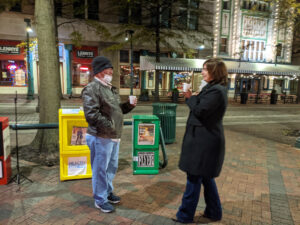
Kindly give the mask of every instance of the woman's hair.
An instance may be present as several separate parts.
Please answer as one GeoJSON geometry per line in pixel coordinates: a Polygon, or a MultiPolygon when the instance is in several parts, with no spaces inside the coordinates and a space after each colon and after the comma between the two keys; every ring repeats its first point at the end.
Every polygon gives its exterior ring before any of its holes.
{"type": "Polygon", "coordinates": [[[203,65],[203,68],[205,64],[208,72],[211,77],[212,77],[212,81],[209,83],[216,84],[220,84],[226,86],[227,84],[227,80],[228,74],[226,66],[222,59],[216,58],[212,58],[207,60],[206,60],[203,65]]]}

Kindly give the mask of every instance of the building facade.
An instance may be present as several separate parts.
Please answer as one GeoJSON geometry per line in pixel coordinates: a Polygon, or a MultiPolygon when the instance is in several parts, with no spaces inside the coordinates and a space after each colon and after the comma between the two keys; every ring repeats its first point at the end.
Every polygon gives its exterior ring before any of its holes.
{"type": "MultiPolygon", "coordinates": [[[[131,84],[131,63],[133,70],[133,93],[139,96],[141,89],[147,89],[150,95],[154,92],[156,79],[155,72],[159,73],[159,85],[160,95],[167,95],[173,87],[181,90],[183,82],[190,82],[194,91],[197,91],[202,79],[201,70],[202,66],[196,61],[190,68],[184,58],[198,59],[202,62],[209,57],[220,57],[224,59],[229,70],[229,96],[237,98],[243,90],[251,94],[269,93],[274,89],[280,94],[286,94],[299,95],[298,81],[299,71],[298,66],[291,66],[293,31],[293,24],[290,20],[282,23],[279,17],[279,4],[258,0],[220,0],[199,2],[195,0],[187,0],[185,5],[175,4],[170,7],[160,15],[162,33],[172,30],[181,35],[181,39],[166,39],[168,44],[176,47],[171,48],[166,45],[161,45],[160,56],[171,60],[162,60],[166,65],[156,64],[160,66],[146,67],[140,63],[141,56],[145,56],[151,64],[155,55],[155,44],[150,41],[139,41],[133,38],[132,55],[130,42],[124,44],[125,32],[118,39],[106,38],[86,22],[94,23],[108,30],[111,34],[115,34],[132,21],[137,25],[146,24],[155,26],[155,16],[144,20],[146,12],[139,5],[132,9],[126,8],[111,13],[109,1],[85,0],[64,8],[62,3],[56,3],[56,14],[58,18],[58,27],[60,70],[62,89],[62,93],[71,96],[80,95],[82,89],[92,78],[91,60],[94,56],[103,55],[111,59],[114,69],[113,85],[118,87],[121,95],[129,95],[131,84]],[[80,46],[75,46],[71,39],[75,31],[79,31],[82,38],[80,46]],[[178,27],[171,23],[171,14],[180,18],[178,27]],[[120,43],[120,48],[107,51],[107,47],[120,43]],[[189,48],[190,52],[186,51],[179,47],[183,44],[189,48]],[[198,38],[194,41],[189,37],[194,35],[198,38]],[[203,29],[210,31],[204,34],[203,29]]],[[[26,94],[28,91],[28,64],[34,82],[31,88],[37,95],[39,90],[38,45],[34,44],[36,37],[34,19],[34,4],[27,4],[18,4],[9,10],[0,13],[0,94],[17,93],[26,94]],[[27,34],[25,19],[30,19],[33,32],[29,33],[29,39],[25,38],[27,34]],[[28,40],[32,43],[28,58],[24,45],[28,40]]],[[[139,34],[137,29],[134,34],[139,34]]]]}
{"type": "Polygon", "coordinates": [[[290,94],[297,95],[298,91],[298,85],[299,67],[295,66],[288,66],[291,62],[292,52],[293,30],[293,21],[288,20],[283,22],[279,16],[280,12],[280,6],[279,1],[247,0],[216,0],[216,12],[214,22],[214,42],[213,55],[221,57],[225,60],[239,62],[229,75],[231,95],[237,95],[244,90],[250,93],[269,93],[274,89],[279,94],[290,94]],[[239,69],[240,65],[246,63],[251,66],[248,68],[239,69]]]}
{"type": "MultiPolygon", "coordinates": [[[[109,1],[92,1],[81,1],[66,8],[62,7],[63,3],[56,3],[56,13],[58,20],[58,27],[60,70],[62,89],[62,93],[73,96],[80,95],[82,89],[92,78],[92,71],[91,64],[92,58],[98,55],[104,55],[111,60],[114,67],[113,85],[119,88],[122,95],[128,95],[130,91],[131,61],[133,65],[133,93],[139,96],[141,88],[145,89],[154,90],[155,84],[155,76],[153,71],[140,71],[140,55],[155,56],[155,44],[146,42],[133,42],[132,54],[129,42],[124,44],[125,33],[118,39],[106,39],[95,29],[86,23],[88,21],[102,26],[112,33],[116,33],[122,25],[128,24],[133,16],[136,24],[155,24],[155,20],[142,20],[143,9],[139,9],[133,14],[132,10],[126,9],[121,12],[112,13],[107,10],[109,1]],[[75,46],[71,39],[75,31],[79,31],[83,37],[79,46],[75,46]],[[119,42],[123,43],[121,48],[113,50],[106,51],[107,47],[119,42]],[[78,13],[78,9],[85,9],[78,13]]],[[[14,94],[16,90],[21,94],[26,94],[28,90],[28,65],[31,72],[33,83],[31,89],[37,95],[39,90],[39,69],[38,44],[36,44],[36,36],[34,18],[34,2],[30,4],[26,1],[21,1],[12,8],[0,13],[0,60],[1,65],[0,82],[0,94],[14,94]],[[26,37],[28,24],[24,22],[24,18],[31,21],[32,32],[28,33],[29,38],[26,37]],[[30,44],[29,58],[26,53],[26,44],[29,40],[30,44]]],[[[198,2],[193,0],[187,0],[185,5],[175,5],[160,16],[160,20],[165,23],[161,28],[164,33],[171,27],[184,37],[186,32],[190,32],[204,41],[204,37],[200,29],[201,25],[201,19],[196,12],[203,10],[198,2]],[[173,26],[169,21],[171,13],[181,15],[180,22],[181,30],[173,26]]],[[[165,93],[176,85],[174,79],[178,77],[190,79],[191,74],[187,72],[175,74],[168,71],[160,71],[159,82],[161,93],[165,93]]],[[[193,58],[208,54],[212,49],[212,44],[205,50],[199,52],[198,47],[205,42],[193,43],[187,36],[178,41],[189,45],[189,49],[194,49],[193,58]]],[[[180,58],[187,57],[188,54],[181,49],[173,50],[161,44],[160,57],[175,57],[180,58]]],[[[176,47],[177,41],[169,39],[169,43],[176,47]]],[[[212,26],[212,16],[209,23],[203,26],[212,26]]],[[[208,3],[211,10],[213,9],[213,3],[208,3]]]]}

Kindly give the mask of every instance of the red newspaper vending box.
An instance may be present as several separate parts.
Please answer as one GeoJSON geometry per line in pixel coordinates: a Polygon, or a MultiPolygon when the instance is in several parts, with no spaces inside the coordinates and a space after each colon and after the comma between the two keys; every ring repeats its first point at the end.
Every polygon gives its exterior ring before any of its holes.
{"type": "Polygon", "coordinates": [[[0,117],[0,126],[1,130],[0,137],[0,185],[3,185],[8,183],[11,175],[11,163],[10,144],[10,143],[9,122],[8,117],[0,117]]]}

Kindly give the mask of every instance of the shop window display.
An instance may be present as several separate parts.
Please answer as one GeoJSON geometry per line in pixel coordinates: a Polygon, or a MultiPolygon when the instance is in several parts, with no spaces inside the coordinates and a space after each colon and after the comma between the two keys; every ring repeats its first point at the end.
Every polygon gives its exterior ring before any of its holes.
{"type": "Polygon", "coordinates": [[[73,65],[72,82],[73,86],[75,86],[82,87],[86,85],[92,80],[91,71],[91,66],[88,64],[75,64],[73,65]]]}
{"type": "Polygon", "coordinates": [[[183,84],[184,83],[192,83],[192,72],[179,72],[181,73],[176,73],[174,76],[174,85],[178,90],[182,92],[183,84]]]}
{"type": "Polygon", "coordinates": [[[25,62],[20,60],[3,60],[1,61],[0,62],[0,86],[27,86],[27,79],[25,62]]]}
{"type": "MultiPolygon", "coordinates": [[[[131,73],[130,66],[126,66],[122,65],[121,67],[120,65],[120,88],[130,88],[130,77],[131,73]]],[[[133,88],[139,88],[140,86],[139,82],[140,82],[139,76],[140,72],[140,68],[138,66],[134,66],[133,69],[133,88]]]]}

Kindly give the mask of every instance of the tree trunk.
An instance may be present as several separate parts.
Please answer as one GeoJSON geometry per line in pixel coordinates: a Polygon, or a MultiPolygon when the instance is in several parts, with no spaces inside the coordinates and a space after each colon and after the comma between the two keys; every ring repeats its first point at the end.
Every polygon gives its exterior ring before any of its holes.
{"type": "MultiPolygon", "coordinates": [[[[60,107],[60,98],[61,94],[60,85],[60,80],[59,61],[55,27],[54,6],[53,0],[35,0],[35,14],[37,31],[38,47],[39,63],[40,85],[40,118],[39,123],[58,123],[58,110],[60,107]]],[[[37,134],[31,145],[32,148],[39,149],[41,159],[45,163],[50,165],[58,162],[58,154],[59,150],[58,141],[58,130],[54,129],[46,129],[44,130],[38,130],[37,134]]]]}
{"type": "MultiPolygon", "coordinates": [[[[156,27],[155,31],[156,45],[156,62],[160,62],[160,7],[159,0],[157,0],[156,15],[156,27]]],[[[157,69],[155,72],[155,99],[153,99],[157,102],[159,102],[159,72],[157,69]]]]}

